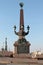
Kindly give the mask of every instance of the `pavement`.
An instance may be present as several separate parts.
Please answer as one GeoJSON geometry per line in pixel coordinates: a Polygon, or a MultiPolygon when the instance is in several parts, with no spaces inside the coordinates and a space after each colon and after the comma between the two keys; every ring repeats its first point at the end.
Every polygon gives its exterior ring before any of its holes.
{"type": "Polygon", "coordinates": [[[2,64],[7,65],[5,64],[10,65],[15,65],[13,64],[18,65],[43,65],[43,60],[31,59],[29,59],[25,58],[27,59],[23,58],[16,58],[4,57],[0,57],[0,65],[2,64]]]}

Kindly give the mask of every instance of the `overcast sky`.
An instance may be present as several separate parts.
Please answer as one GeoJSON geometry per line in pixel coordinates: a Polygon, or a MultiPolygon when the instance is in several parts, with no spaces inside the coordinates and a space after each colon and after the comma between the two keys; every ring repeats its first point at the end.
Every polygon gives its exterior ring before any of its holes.
{"type": "Polygon", "coordinates": [[[16,25],[17,29],[17,31],[19,31],[19,27],[20,17],[20,8],[19,3],[22,2],[24,3],[24,8],[23,6],[24,14],[24,19],[25,31],[27,31],[26,28],[28,24],[30,26],[30,30],[29,34],[25,37],[31,44],[30,51],[32,51],[43,50],[43,0],[0,0],[0,50],[3,46],[4,48],[5,43],[5,39],[7,36],[7,40],[8,44],[7,42],[8,48],[8,50],[13,50],[14,48],[13,43],[14,45],[14,43],[18,38],[17,34],[16,36],[14,32],[13,26],[16,25]]]}

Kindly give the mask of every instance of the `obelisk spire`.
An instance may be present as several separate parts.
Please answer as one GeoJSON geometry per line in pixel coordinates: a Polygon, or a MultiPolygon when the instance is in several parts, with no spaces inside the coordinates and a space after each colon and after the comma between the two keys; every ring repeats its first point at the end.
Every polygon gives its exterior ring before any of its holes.
{"type": "Polygon", "coordinates": [[[22,27],[24,31],[24,20],[23,9],[23,3],[20,3],[20,8],[21,6],[20,13],[20,31],[21,29],[22,27]]]}
{"type": "Polygon", "coordinates": [[[7,52],[7,36],[5,39],[5,49],[7,52]]]}

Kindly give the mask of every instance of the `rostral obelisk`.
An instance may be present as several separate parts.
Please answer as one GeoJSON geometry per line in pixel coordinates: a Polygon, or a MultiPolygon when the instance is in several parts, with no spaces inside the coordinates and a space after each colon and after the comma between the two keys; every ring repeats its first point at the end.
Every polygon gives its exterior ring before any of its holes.
{"type": "Polygon", "coordinates": [[[24,24],[24,18],[23,7],[23,3],[20,3],[20,8],[21,6],[20,11],[20,23],[19,32],[16,32],[16,26],[14,26],[14,30],[15,34],[19,36],[19,39],[16,41],[15,41],[14,45],[15,49],[15,53],[19,54],[23,53],[21,54],[26,53],[30,53],[30,45],[29,40],[28,42],[25,38],[26,34],[27,36],[29,32],[29,28],[31,27],[27,26],[27,32],[25,32],[24,27],[25,29],[24,24]]]}

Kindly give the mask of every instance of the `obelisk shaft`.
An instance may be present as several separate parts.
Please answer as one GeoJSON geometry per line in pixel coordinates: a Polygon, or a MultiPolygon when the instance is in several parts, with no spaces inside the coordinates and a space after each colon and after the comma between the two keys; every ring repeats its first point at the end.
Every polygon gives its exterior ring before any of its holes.
{"type": "Polygon", "coordinates": [[[20,31],[22,26],[23,26],[23,31],[24,29],[24,20],[23,9],[20,9],[20,31]]]}

